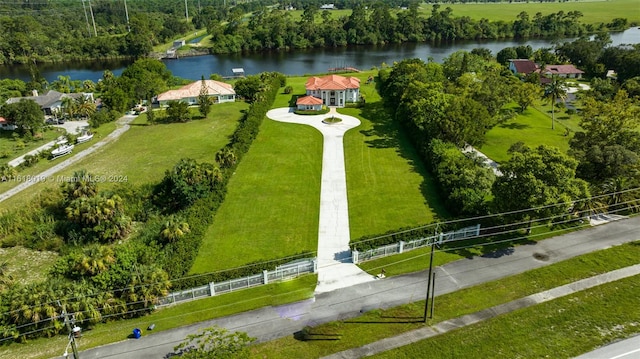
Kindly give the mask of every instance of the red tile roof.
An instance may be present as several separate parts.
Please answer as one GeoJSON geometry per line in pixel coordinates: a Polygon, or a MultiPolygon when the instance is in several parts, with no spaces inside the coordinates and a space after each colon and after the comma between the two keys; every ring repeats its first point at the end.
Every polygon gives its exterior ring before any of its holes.
{"type": "Polygon", "coordinates": [[[541,73],[546,74],[584,74],[584,71],[579,70],[575,66],[571,64],[566,64],[568,65],[548,65],[544,66],[544,68],[540,70],[541,73]]]}
{"type": "Polygon", "coordinates": [[[360,87],[360,79],[352,77],[345,77],[338,75],[329,75],[320,78],[318,77],[312,77],[307,80],[305,87],[308,90],[335,90],[356,89],[360,87]]]}
{"type": "Polygon", "coordinates": [[[304,96],[297,99],[296,102],[297,105],[319,105],[323,104],[323,103],[322,99],[314,97],[315,96],[304,96]]]}
{"type": "Polygon", "coordinates": [[[528,74],[535,72],[538,68],[538,66],[532,61],[528,59],[511,59],[510,62],[512,62],[515,68],[517,73],[528,74]]]}
{"type": "Polygon", "coordinates": [[[0,118],[0,123],[8,123],[8,122],[5,118],[1,117],[0,118]]]}

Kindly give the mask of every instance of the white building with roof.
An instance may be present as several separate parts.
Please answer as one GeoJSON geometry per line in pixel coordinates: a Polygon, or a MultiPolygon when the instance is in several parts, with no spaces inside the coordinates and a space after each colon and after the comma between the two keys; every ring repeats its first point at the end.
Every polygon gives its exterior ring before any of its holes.
{"type": "MultiPolygon", "coordinates": [[[[159,103],[160,107],[167,106],[168,101],[180,101],[188,103],[190,105],[197,105],[199,96],[202,88],[202,81],[196,81],[192,83],[175,90],[170,90],[159,94],[156,98],[156,102],[159,103]]],[[[236,94],[231,84],[213,80],[204,80],[208,96],[213,99],[213,103],[234,102],[236,94]]]]}

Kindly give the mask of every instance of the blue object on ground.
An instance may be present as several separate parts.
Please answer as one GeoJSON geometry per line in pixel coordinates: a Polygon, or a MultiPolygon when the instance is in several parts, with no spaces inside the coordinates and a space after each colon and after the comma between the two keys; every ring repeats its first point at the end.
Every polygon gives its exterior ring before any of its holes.
{"type": "Polygon", "coordinates": [[[137,328],[136,327],[133,331],[133,336],[135,339],[139,339],[141,336],[141,330],[137,328]]]}

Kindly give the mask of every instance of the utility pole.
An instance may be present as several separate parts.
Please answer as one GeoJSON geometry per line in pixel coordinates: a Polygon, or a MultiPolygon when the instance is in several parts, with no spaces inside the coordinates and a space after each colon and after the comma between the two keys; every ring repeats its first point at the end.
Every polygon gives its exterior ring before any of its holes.
{"type": "MultiPolygon", "coordinates": [[[[68,313],[66,311],[66,307],[63,305],[61,305],[59,301],[58,300],[58,305],[62,306],[62,314],[64,318],[64,322],[67,328],[69,335],[69,342],[71,345],[74,357],[74,359],[80,359],[75,341],[77,331],[78,333],[79,331],[80,327],[75,327],[72,329],[70,321],[68,317],[68,313]]],[[[65,357],[66,355],[67,354],[65,350],[65,357]]]]}
{"type": "Polygon", "coordinates": [[[97,38],[97,33],[95,21],[94,14],[92,9],[91,0],[89,0],[89,7],[91,15],[94,30],[94,34],[97,38]]]}
{"type": "MultiPolygon", "coordinates": [[[[426,299],[424,313],[424,322],[427,323],[429,304],[429,300],[431,292],[432,274],[432,268],[434,252],[435,242],[435,235],[434,237],[431,244],[430,262],[429,265],[429,272],[427,280],[427,284],[426,299]]],[[[432,300],[433,302],[433,297],[432,300]]]]}
{"type": "Polygon", "coordinates": [[[85,5],[85,0],[82,0],[82,4],[84,12],[87,28],[89,36],[90,38],[91,36],[90,26],[89,24],[88,17],[85,5]]]}
{"type": "Polygon", "coordinates": [[[124,0],[125,12],[127,24],[128,32],[130,32],[129,16],[128,11],[127,4],[126,0],[124,0]]]}

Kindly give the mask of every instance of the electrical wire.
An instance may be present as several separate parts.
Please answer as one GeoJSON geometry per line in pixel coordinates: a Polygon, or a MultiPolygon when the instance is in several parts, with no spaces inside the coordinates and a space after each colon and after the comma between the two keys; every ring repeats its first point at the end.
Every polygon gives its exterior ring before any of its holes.
{"type": "MultiPolygon", "coordinates": [[[[498,244],[509,242],[516,242],[520,240],[567,231],[564,229],[559,229],[543,233],[528,235],[496,241],[488,241],[484,243],[474,243],[469,245],[456,247],[451,247],[444,249],[438,249],[437,252],[444,252],[498,244]]],[[[67,304],[73,302],[69,299],[80,299],[110,293],[115,293],[138,288],[149,287],[161,283],[160,281],[155,283],[139,285],[127,288],[120,288],[109,291],[105,291],[92,294],[88,296],[80,296],[67,299],[67,304]]],[[[445,242],[448,243],[459,241],[467,241],[479,239],[500,234],[508,234],[519,230],[522,228],[515,228],[511,231],[507,231],[485,235],[480,235],[466,238],[454,239],[445,242]]],[[[98,308],[102,319],[118,316],[127,316],[125,315],[151,310],[151,308],[141,308],[118,313],[103,315],[100,311],[107,307],[98,308]]],[[[256,264],[252,264],[225,270],[200,274],[174,279],[173,281],[185,280],[227,271],[249,267],[256,264]]],[[[574,203],[597,198],[601,198],[634,191],[640,188],[636,188],[627,190],[614,192],[594,197],[590,199],[583,199],[572,202],[574,203]]],[[[385,264],[384,268],[428,255],[424,253],[400,260],[385,264]]],[[[26,323],[14,328],[15,329],[21,328],[53,320],[60,317],[53,317],[35,322],[26,323]]],[[[526,210],[519,210],[491,215],[472,217],[474,218],[485,218],[514,213],[520,213],[526,210]]],[[[29,309],[35,308],[40,306],[32,306],[2,313],[1,315],[8,315],[29,309]]],[[[20,336],[32,334],[38,332],[55,328],[56,327],[47,327],[24,333],[20,333],[20,336]]],[[[131,306],[148,301],[138,301],[119,304],[115,306],[131,306]]],[[[526,209],[527,211],[541,209],[565,204],[556,204],[526,209]]],[[[525,225],[530,221],[521,221],[512,223],[503,226],[525,225]]],[[[624,205],[636,202],[635,198],[630,200],[612,205],[617,206],[624,205]]],[[[554,218],[566,217],[567,213],[544,218],[544,220],[550,220],[554,218]]],[[[569,218],[554,224],[560,224],[575,221],[575,218],[569,218]]],[[[608,213],[616,213],[628,209],[626,206],[608,213]]],[[[543,223],[538,225],[532,226],[530,228],[546,227],[547,223],[543,223]]],[[[77,312],[78,314],[94,312],[95,309],[77,312]]],[[[285,259],[294,258],[300,258],[302,255],[296,255],[283,258],[285,259]]],[[[13,339],[13,337],[0,338],[0,342],[13,339]]],[[[268,263],[283,260],[281,259],[277,259],[258,263],[268,263]]],[[[582,228],[590,226],[588,223],[574,228],[582,228]]],[[[84,318],[80,323],[92,320],[94,318],[84,318]]],[[[446,223],[459,222],[463,220],[455,220],[440,223],[446,223]]],[[[589,210],[582,210],[575,213],[592,212],[589,210]]],[[[370,271],[384,266],[369,268],[370,271]]],[[[436,224],[420,227],[421,228],[435,226],[436,224]]],[[[540,223],[541,219],[537,219],[536,222],[540,223]]],[[[50,304],[56,301],[41,304],[50,304]]],[[[503,227],[501,226],[496,226],[491,228],[503,227]]],[[[397,232],[404,233],[408,231],[397,232]]]]}

